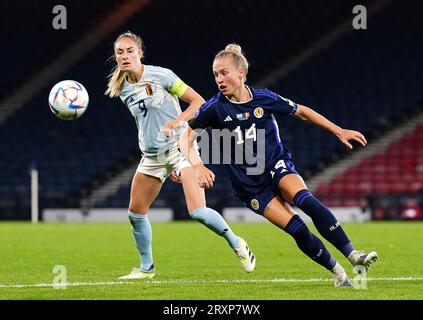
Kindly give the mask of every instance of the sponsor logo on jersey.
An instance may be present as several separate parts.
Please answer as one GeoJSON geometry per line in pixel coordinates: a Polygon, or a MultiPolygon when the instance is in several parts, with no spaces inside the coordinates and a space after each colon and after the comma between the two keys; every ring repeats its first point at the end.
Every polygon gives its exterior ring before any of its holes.
{"type": "Polygon", "coordinates": [[[255,210],[258,210],[260,205],[259,204],[258,200],[256,199],[252,199],[250,203],[251,203],[251,207],[255,210]]]}
{"type": "Polygon", "coordinates": [[[244,121],[249,119],[250,115],[250,113],[248,112],[244,112],[246,113],[237,114],[236,116],[239,121],[244,121]]]}
{"type": "Polygon", "coordinates": [[[228,115],[224,120],[224,122],[228,122],[233,121],[231,117],[228,115]]]}
{"type": "Polygon", "coordinates": [[[258,108],[255,108],[254,112],[254,116],[257,118],[262,118],[264,114],[264,112],[263,108],[260,107],[256,107],[258,108]]]}

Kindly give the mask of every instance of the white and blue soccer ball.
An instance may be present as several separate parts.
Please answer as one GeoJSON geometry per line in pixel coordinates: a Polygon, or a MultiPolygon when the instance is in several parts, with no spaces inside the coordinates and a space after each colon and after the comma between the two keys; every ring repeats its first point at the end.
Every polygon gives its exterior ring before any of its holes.
{"type": "Polygon", "coordinates": [[[48,100],[50,108],[54,115],[63,120],[73,120],[78,118],[83,115],[87,108],[89,103],[89,96],[87,91],[84,86],[80,83],[76,81],[72,80],[65,80],[58,83],[51,89],[48,100]]]}

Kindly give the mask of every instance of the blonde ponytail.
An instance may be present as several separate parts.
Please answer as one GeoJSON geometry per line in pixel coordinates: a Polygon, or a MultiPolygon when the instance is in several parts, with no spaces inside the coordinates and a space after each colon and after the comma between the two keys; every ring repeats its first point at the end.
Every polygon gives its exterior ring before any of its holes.
{"type": "Polygon", "coordinates": [[[245,70],[245,74],[244,83],[246,80],[246,76],[248,72],[249,64],[248,60],[246,59],[242,50],[241,46],[235,43],[231,43],[226,46],[224,50],[222,50],[217,54],[216,55],[214,60],[215,60],[222,57],[228,56],[232,56],[235,65],[239,68],[241,68],[245,70]]]}
{"type": "Polygon", "coordinates": [[[107,89],[104,94],[110,97],[117,97],[121,93],[126,77],[126,72],[120,70],[118,66],[117,65],[113,68],[112,72],[108,77],[109,80],[107,85],[107,89]]]}
{"type": "MultiPolygon", "coordinates": [[[[107,89],[104,94],[110,97],[115,97],[119,96],[123,88],[126,79],[127,73],[119,69],[117,64],[112,70],[111,74],[108,77],[109,80],[107,85],[107,89]]],[[[120,34],[117,38],[114,43],[114,48],[117,42],[121,39],[126,37],[132,39],[137,45],[137,46],[142,53],[144,53],[143,41],[139,36],[135,34],[128,30],[127,32],[120,34]]],[[[111,58],[115,58],[114,54],[111,58]]]]}

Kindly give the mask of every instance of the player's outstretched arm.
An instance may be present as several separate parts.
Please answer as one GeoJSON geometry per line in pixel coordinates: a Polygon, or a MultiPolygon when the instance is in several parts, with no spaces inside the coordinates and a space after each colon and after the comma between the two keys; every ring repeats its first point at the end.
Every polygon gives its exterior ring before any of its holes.
{"type": "Polygon", "coordinates": [[[212,171],[205,167],[200,157],[194,147],[194,142],[198,136],[198,135],[195,131],[188,127],[183,133],[180,138],[178,142],[181,153],[185,156],[194,168],[196,172],[197,179],[200,187],[205,188],[212,188],[215,180],[215,176],[212,171]]]}
{"type": "Polygon", "coordinates": [[[312,109],[302,105],[297,104],[297,109],[294,115],[301,120],[308,121],[325,129],[331,132],[337,136],[340,141],[344,144],[350,149],[354,148],[349,141],[354,140],[361,144],[362,146],[366,146],[367,142],[363,134],[357,131],[342,128],[333,123],[323,116],[312,109]]]}
{"type": "Polygon", "coordinates": [[[180,114],[177,118],[166,123],[162,128],[162,132],[169,136],[172,130],[180,126],[182,122],[190,121],[194,116],[195,113],[201,106],[205,101],[195,90],[190,87],[188,87],[183,94],[179,98],[185,102],[189,104],[186,110],[180,114]]]}

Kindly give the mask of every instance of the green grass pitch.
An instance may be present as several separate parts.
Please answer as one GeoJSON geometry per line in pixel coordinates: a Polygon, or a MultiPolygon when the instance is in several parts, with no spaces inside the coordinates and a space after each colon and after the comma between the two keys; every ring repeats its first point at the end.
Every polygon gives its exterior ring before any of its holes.
{"type": "MultiPolygon", "coordinates": [[[[423,222],[378,222],[359,224],[342,224],[358,249],[376,250],[382,258],[369,271],[365,289],[345,288],[334,288],[330,273],[303,255],[289,236],[269,223],[247,224],[239,223],[231,225],[234,231],[245,238],[256,255],[257,261],[256,270],[249,275],[243,271],[235,255],[226,242],[197,222],[153,223],[153,251],[157,274],[155,280],[139,281],[121,281],[118,277],[128,273],[139,261],[129,224],[46,224],[32,225],[28,223],[0,222],[0,299],[125,299],[154,300],[219,300],[340,299],[423,299],[423,222]],[[56,264],[66,267],[67,288],[58,289],[53,286],[54,279],[63,274],[63,270],[58,273],[52,273],[56,264]]],[[[329,244],[325,242],[330,250],[346,269],[351,278],[356,277],[350,264],[329,244]]]]}

